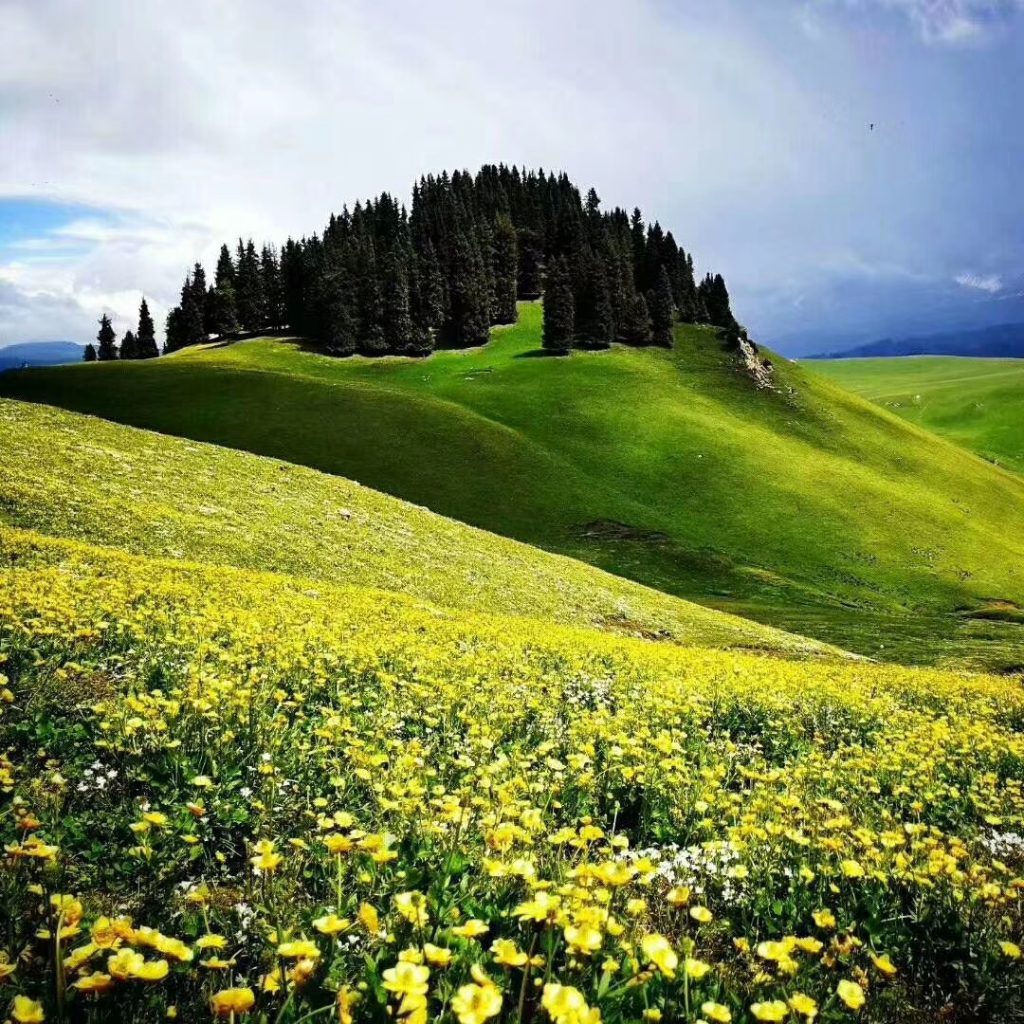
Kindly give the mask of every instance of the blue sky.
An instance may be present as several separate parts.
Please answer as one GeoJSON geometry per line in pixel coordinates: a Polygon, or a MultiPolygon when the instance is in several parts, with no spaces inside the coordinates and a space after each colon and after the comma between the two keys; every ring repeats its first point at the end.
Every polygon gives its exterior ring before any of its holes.
{"type": "Polygon", "coordinates": [[[0,8],[0,35],[6,42],[0,89],[0,343],[52,338],[90,339],[101,311],[126,328],[144,292],[159,317],[174,300],[185,268],[197,258],[211,264],[221,241],[243,234],[273,241],[319,228],[333,208],[384,188],[405,196],[413,179],[432,170],[499,161],[564,169],[610,204],[639,205],[695,253],[699,268],[724,272],[738,313],[758,338],[794,354],[885,336],[1024,319],[1024,194],[1018,174],[1024,163],[1024,5],[1016,0],[671,0],[510,1],[500,6],[450,0],[415,7],[399,0],[182,1],[112,0],[89,6],[69,0],[7,0],[0,8]]]}

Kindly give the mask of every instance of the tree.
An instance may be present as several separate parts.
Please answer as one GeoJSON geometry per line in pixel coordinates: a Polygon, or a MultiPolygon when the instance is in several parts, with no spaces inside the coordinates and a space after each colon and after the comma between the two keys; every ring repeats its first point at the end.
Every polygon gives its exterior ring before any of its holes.
{"type": "Polygon", "coordinates": [[[453,346],[468,346],[484,344],[488,339],[490,322],[488,296],[479,252],[464,232],[458,232],[454,238],[449,275],[449,303],[448,316],[442,330],[443,337],[447,344],[453,346]]]}
{"type": "Polygon", "coordinates": [[[575,319],[574,300],[570,276],[565,259],[560,257],[553,261],[546,277],[544,290],[543,347],[553,354],[568,355],[572,346],[575,319]]]}
{"type": "Polygon", "coordinates": [[[628,344],[638,346],[650,345],[652,329],[647,303],[642,294],[636,293],[627,306],[623,331],[623,339],[628,344]]]}
{"type": "Polygon", "coordinates": [[[133,331],[127,330],[124,336],[120,347],[119,358],[123,360],[134,360],[139,358],[139,350],[137,340],[133,331]]]}
{"type": "Polygon", "coordinates": [[[261,253],[260,262],[260,272],[263,291],[265,322],[276,328],[285,323],[284,296],[278,260],[275,251],[269,246],[264,246],[261,253]]]}
{"type": "Polygon", "coordinates": [[[594,254],[588,261],[579,295],[575,304],[575,339],[585,347],[602,348],[609,347],[614,337],[614,321],[604,261],[594,254]]]}
{"type": "Polygon", "coordinates": [[[159,353],[155,336],[155,327],[145,297],[140,302],[137,339],[138,354],[137,358],[144,359],[156,357],[159,353]]]}
{"type": "Polygon", "coordinates": [[[254,332],[259,331],[266,323],[265,299],[259,259],[252,238],[244,246],[240,238],[238,245],[238,251],[235,274],[236,278],[235,294],[238,320],[244,331],[254,332]]]}
{"type": "Polygon", "coordinates": [[[731,328],[735,326],[736,322],[731,310],[728,290],[721,274],[707,274],[698,288],[698,297],[702,302],[706,312],[708,322],[713,325],[724,328],[731,328]]]}
{"type": "Polygon", "coordinates": [[[404,254],[393,251],[384,256],[383,287],[383,336],[385,348],[393,352],[402,351],[409,347],[413,337],[413,325],[410,309],[408,274],[404,254]]]}
{"type": "Polygon", "coordinates": [[[95,346],[91,343],[90,343],[85,346],[84,355],[84,362],[95,362],[97,359],[97,354],[95,346]]]}
{"type": "Polygon", "coordinates": [[[102,361],[111,361],[118,359],[118,352],[116,344],[116,335],[112,327],[111,321],[107,314],[103,314],[100,321],[100,327],[97,337],[97,360],[102,361]]]}
{"type": "Polygon", "coordinates": [[[672,329],[674,317],[674,306],[671,285],[666,267],[661,265],[653,295],[653,300],[651,308],[651,318],[653,330],[653,344],[664,347],[671,347],[673,342],[672,329]]]}
{"type": "Polygon", "coordinates": [[[494,306],[492,313],[493,322],[501,324],[509,324],[516,322],[518,313],[516,305],[517,291],[517,245],[515,228],[510,217],[506,214],[500,214],[496,220],[493,241],[494,306]]]}

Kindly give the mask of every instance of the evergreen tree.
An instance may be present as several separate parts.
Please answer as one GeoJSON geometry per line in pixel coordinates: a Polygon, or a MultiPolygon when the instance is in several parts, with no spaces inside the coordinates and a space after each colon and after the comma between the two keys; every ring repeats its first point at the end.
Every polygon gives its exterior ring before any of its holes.
{"type": "Polygon", "coordinates": [[[85,346],[84,355],[84,362],[95,362],[97,359],[97,354],[95,346],[91,343],[89,343],[85,346]]]}
{"type": "Polygon", "coordinates": [[[284,298],[283,288],[277,256],[271,247],[265,245],[262,250],[260,260],[260,271],[264,302],[264,321],[272,327],[277,328],[285,323],[284,298]]]}
{"type": "Polygon", "coordinates": [[[583,347],[604,348],[610,345],[614,337],[614,321],[604,261],[595,255],[588,260],[583,283],[575,304],[575,338],[583,347]]]}
{"type": "Polygon", "coordinates": [[[120,347],[119,358],[123,360],[134,360],[139,358],[139,350],[135,334],[131,330],[127,330],[124,336],[120,347]]]}
{"type": "Polygon", "coordinates": [[[170,310],[166,319],[165,328],[165,339],[162,352],[166,355],[178,350],[186,344],[183,331],[184,321],[181,307],[177,306],[170,310]]]}
{"type": "Polygon", "coordinates": [[[628,344],[636,346],[642,346],[650,344],[651,340],[652,328],[646,300],[642,294],[636,293],[628,305],[625,316],[625,322],[623,328],[623,339],[628,344]]]}
{"type": "Polygon", "coordinates": [[[158,351],[155,333],[155,327],[145,298],[143,297],[140,304],[137,339],[138,358],[145,359],[158,356],[158,351]]]}
{"type": "Polygon", "coordinates": [[[222,244],[215,272],[215,287],[219,288],[226,285],[230,285],[233,289],[235,286],[235,266],[227,245],[222,244]]]}
{"type": "Polygon", "coordinates": [[[720,274],[707,274],[698,289],[698,296],[702,303],[706,312],[707,320],[712,325],[724,328],[731,328],[735,326],[736,322],[731,311],[729,294],[724,280],[720,274]]]}
{"type": "Polygon", "coordinates": [[[659,272],[651,306],[651,318],[653,330],[653,344],[665,347],[671,347],[673,341],[672,330],[674,315],[674,306],[670,280],[666,267],[662,265],[659,272]]]}
{"type": "Polygon", "coordinates": [[[545,280],[543,319],[543,347],[552,354],[568,355],[572,346],[575,319],[574,300],[571,281],[565,259],[560,257],[552,262],[545,280]]]}
{"type": "Polygon", "coordinates": [[[404,351],[412,345],[414,332],[410,308],[408,274],[404,254],[393,251],[384,256],[383,283],[383,337],[386,350],[393,352],[404,351]]]}
{"type": "Polygon", "coordinates": [[[493,242],[494,301],[492,313],[493,321],[500,324],[514,323],[517,319],[516,299],[517,295],[517,266],[516,231],[511,219],[507,214],[500,214],[496,221],[493,242]]]}
{"type": "Polygon", "coordinates": [[[526,228],[517,232],[518,238],[518,274],[517,289],[519,298],[529,300],[538,298],[542,294],[543,284],[543,247],[534,231],[526,228]]]}
{"type": "Polygon", "coordinates": [[[485,344],[488,338],[490,322],[488,296],[479,252],[464,232],[459,232],[454,236],[449,274],[449,306],[447,319],[441,333],[446,344],[453,347],[462,347],[485,344]]]}
{"type": "Polygon", "coordinates": [[[258,332],[266,324],[266,314],[265,299],[260,264],[253,241],[250,239],[245,245],[239,240],[235,275],[236,279],[235,296],[238,320],[242,329],[251,332],[258,332]]]}
{"type": "Polygon", "coordinates": [[[118,359],[118,352],[116,344],[116,336],[109,317],[104,313],[99,321],[100,327],[97,337],[97,360],[102,361],[111,361],[118,359]]]}

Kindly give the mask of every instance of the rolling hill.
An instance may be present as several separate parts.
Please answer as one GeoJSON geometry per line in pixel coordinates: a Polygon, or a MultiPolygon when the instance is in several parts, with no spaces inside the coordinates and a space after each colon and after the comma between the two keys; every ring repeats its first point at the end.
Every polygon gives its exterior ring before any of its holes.
{"type": "Polygon", "coordinates": [[[83,357],[84,347],[78,343],[67,341],[44,341],[7,345],[0,348],[0,372],[7,370],[32,366],[56,365],[80,362],[83,357]]]}
{"type": "Polygon", "coordinates": [[[991,462],[1021,472],[1024,468],[1024,359],[974,359],[951,357],[916,357],[912,358],[823,361],[815,363],[813,368],[838,383],[903,418],[969,448],[991,462]]]}
{"type": "Polygon", "coordinates": [[[157,362],[34,370],[4,376],[0,393],[267,455],[354,479],[469,524],[571,556],[675,595],[696,599],[858,652],[905,661],[965,660],[1005,668],[1024,663],[1015,609],[1024,605],[1024,481],[822,379],[814,370],[778,360],[773,390],[759,390],[708,328],[678,327],[672,351],[621,348],[552,360],[539,355],[540,306],[525,304],[518,325],[493,331],[491,344],[477,350],[437,353],[429,359],[331,359],[277,339],[189,349],[157,362]]]}
{"type": "Polygon", "coordinates": [[[492,1021],[630,1024],[641,1019],[749,1021],[786,1018],[851,1019],[850,1008],[881,1024],[934,1019],[1010,1021],[1024,997],[1018,835],[1024,824],[1024,692],[1009,679],[820,656],[822,649],[479,531],[336,477],[251,454],[155,434],[65,411],[2,400],[0,407],[0,765],[4,1003],[15,1021],[218,1019],[412,1021],[410,990],[433,1020],[492,1021]],[[754,645],[757,653],[685,645],[754,645]]]}
{"type": "Polygon", "coordinates": [[[1009,323],[983,327],[966,328],[924,335],[884,339],[831,353],[807,357],[813,359],[839,359],[914,356],[921,355],[987,358],[1024,358],[1024,323],[1009,323]]]}

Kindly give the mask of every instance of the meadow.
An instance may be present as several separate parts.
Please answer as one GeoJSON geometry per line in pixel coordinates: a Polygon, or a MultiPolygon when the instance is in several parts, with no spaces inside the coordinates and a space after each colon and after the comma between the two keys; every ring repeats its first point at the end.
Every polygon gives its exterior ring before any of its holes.
{"type": "Polygon", "coordinates": [[[2,402],[0,418],[7,460],[0,541],[0,1001],[13,1021],[195,1020],[587,1024],[651,1021],[1016,1020],[1024,991],[1024,789],[1024,694],[1014,680],[959,672],[874,665],[730,618],[469,528],[348,482],[282,463],[34,406],[2,402]],[[444,583],[464,572],[478,587],[470,609],[462,583],[444,583]],[[632,626],[607,621],[609,601],[632,626]]]}
{"type": "Polygon", "coordinates": [[[480,349],[437,352],[429,358],[334,359],[306,351],[297,341],[266,339],[188,349],[162,360],[42,369],[0,377],[0,392],[190,438],[272,456],[348,478],[472,525],[598,566],[628,579],[874,657],[914,663],[957,662],[1006,671],[1024,663],[1020,624],[991,617],[992,607],[1024,607],[1024,481],[822,379],[815,370],[776,359],[774,390],[758,390],[709,328],[677,326],[675,348],[574,353],[569,359],[544,358],[539,351],[541,308],[526,302],[516,326],[493,329],[491,343],[480,349]]]}
{"type": "Polygon", "coordinates": [[[816,360],[811,368],[908,421],[955,441],[994,463],[1021,473],[1024,469],[1024,437],[1020,428],[1024,418],[1024,360],[945,357],[913,357],[889,359],[816,360]]]}

